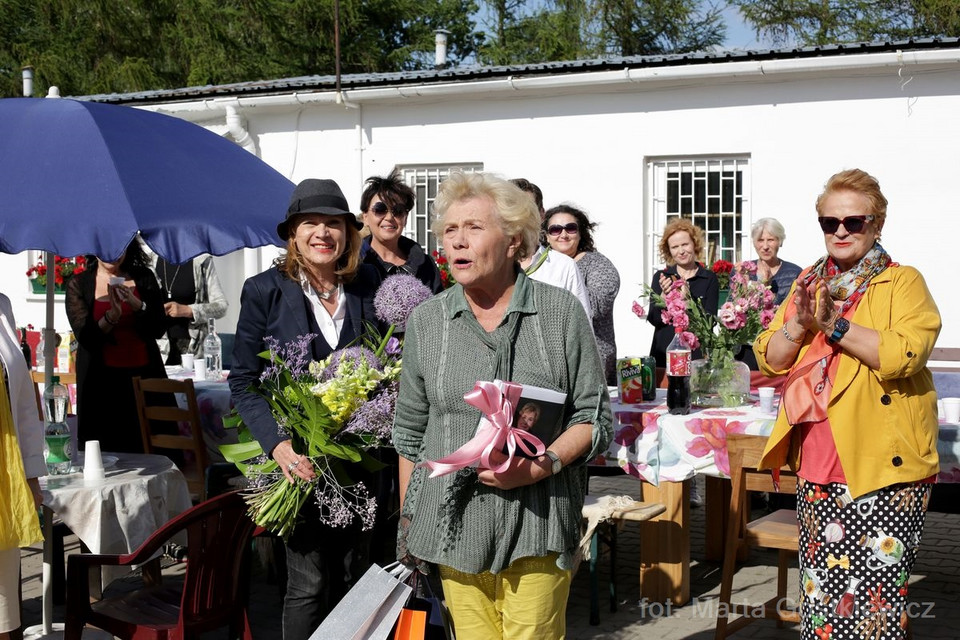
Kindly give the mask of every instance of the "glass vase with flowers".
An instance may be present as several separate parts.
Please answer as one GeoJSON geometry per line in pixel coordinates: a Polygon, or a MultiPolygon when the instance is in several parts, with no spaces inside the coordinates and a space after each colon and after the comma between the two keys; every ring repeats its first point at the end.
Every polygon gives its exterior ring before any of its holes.
{"type": "Polygon", "coordinates": [[[701,406],[736,406],[744,403],[749,396],[750,378],[749,370],[745,364],[735,360],[735,356],[744,345],[750,345],[758,334],[769,325],[776,311],[775,296],[766,285],[749,279],[756,267],[753,263],[742,262],[733,266],[730,272],[730,295],[720,308],[716,316],[706,313],[699,299],[692,298],[687,287],[678,280],[660,296],[647,289],[647,295],[663,308],[662,317],[666,322],[690,335],[685,336],[693,349],[701,348],[705,357],[692,363],[690,386],[692,403],[701,406]]]}

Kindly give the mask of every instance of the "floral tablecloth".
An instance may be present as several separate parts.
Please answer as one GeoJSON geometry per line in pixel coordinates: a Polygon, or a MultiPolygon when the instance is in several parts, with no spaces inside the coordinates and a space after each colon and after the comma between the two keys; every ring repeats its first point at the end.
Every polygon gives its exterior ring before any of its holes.
{"type": "Polygon", "coordinates": [[[591,464],[617,467],[630,474],[657,486],[660,481],[680,482],[699,474],[729,477],[729,468],[726,446],[727,433],[766,435],[771,432],[776,414],[762,412],[758,403],[739,407],[696,410],[687,415],[669,415],[665,402],[665,390],[660,389],[657,401],[634,405],[620,404],[615,398],[611,403],[615,422],[613,441],[605,453],[591,464]]]}
{"type": "MultiPolygon", "coordinates": [[[[612,398],[611,406],[614,416],[614,439],[608,449],[590,465],[597,466],[619,467],[627,473],[655,485],[663,481],[679,482],[700,474],[718,477],[730,477],[726,446],[727,434],[767,435],[772,431],[776,414],[761,412],[758,402],[739,407],[696,410],[685,416],[670,415],[665,404],[665,390],[659,389],[657,401],[627,406],[612,398]]],[[[938,442],[941,470],[938,481],[960,484],[960,425],[941,423],[938,442]]]]}

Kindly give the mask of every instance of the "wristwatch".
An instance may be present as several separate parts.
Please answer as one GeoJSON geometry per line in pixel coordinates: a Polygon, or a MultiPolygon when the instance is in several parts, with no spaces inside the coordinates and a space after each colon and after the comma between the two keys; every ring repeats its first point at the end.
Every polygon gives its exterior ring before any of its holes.
{"type": "Polygon", "coordinates": [[[840,317],[835,322],[833,332],[827,339],[828,343],[833,344],[838,342],[846,333],[850,327],[850,323],[846,318],[840,317]]]}
{"type": "Polygon", "coordinates": [[[551,474],[554,475],[558,474],[561,470],[563,465],[561,460],[559,456],[552,451],[548,450],[545,452],[545,456],[551,460],[551,474]]]}

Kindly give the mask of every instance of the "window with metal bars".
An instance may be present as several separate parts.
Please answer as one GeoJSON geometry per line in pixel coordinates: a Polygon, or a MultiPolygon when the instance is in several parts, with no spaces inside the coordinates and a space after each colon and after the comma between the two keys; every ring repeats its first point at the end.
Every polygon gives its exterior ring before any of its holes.
{"type": "Polygon", "coordinates": [[[681,217],[689,220],[704,231],[704,254],[700,258],[707,267],[720,259],[735,263],[743,259],[743,244],[749,232],[745,228],[745,220],[749,220],[749,158],[733,157],[656,160],[650,163],[651,174],[652,216],[653,229],[650,261],[655,264],[659,262],[658,246],[661,231],[670,220],[681,217]]]}
{"type": "Polygon", "coordinates": [[[438,243],[430,228],[434,201],[436,197],[439,185],[451,172],[459,170],[468,173],[483,171],[483,163],[462,163],[464,164],[432,165],[401,165],[397,167],[406,183],[413,189],[416,196],[415,208],[408,216],[404,235],[418,242],[429,254],[438,249],[438,243]]]}

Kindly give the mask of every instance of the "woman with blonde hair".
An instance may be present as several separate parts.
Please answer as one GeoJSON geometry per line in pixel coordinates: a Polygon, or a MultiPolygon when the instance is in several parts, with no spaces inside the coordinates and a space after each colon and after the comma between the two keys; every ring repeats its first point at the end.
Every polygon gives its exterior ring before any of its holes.
{"type": "MultiPolygon", "coordinates": [[[[612,437],[609,399],[600,359],[585,310],[569,291],[527,278],[518,263],[537,248],[540,215],[532,199],[512,183],[488,174],[453,174],[441,184],[435,204],[435,228],[458,284],[416,307],[407,326],[393,440],[400,457],[401,528],[398,545],[403,562],[436,564],[458,638],[527,640],[563,638],[574,553],[577,549],[586,475],[586,462],[605,449],[612,437]],[[563,414],[544,441],[546,453],[536,458],[514,457],[503,471],[469,468],[432,478],[421,463],[446,457],[473,437],[481,414],[463,399],[477,382],[499,379],[551,389],[567,395],[563,414]]],[[[497,450],[490,461],[496,467],[508,460],[497,450]]]]}
{"type": "MultiPolygon", "coordinates": [[[[244,282],[229,383],[236,408],[267,456],[275,460],[288,480],[316,481],[317,475],[302,451],[296,451],[290,438],[283,435],[265,399],[252,390],[268,362],[258,355],[268,349],[266,338],[271,337],[282,345],[312,334],[305,356],[318,361],[355,341],[363,332],[363,322],[377,322],[372,301],[379,281],[373,268],[360,263],[360,225],[334,180],[307,179],[295,188],[285,219],[276,229],[281,239],[287,242],[287,253],[270,269],[244,282]]],[[[301,520],[286,542],[288,580],[283,613],[283,640],[306,640],[347,590],[349,576],[358,577],[356,563],[366,560],[366,539],[359,536],[359,528],[336,529],[320,524],[318,503],[309,500],[301,510],[301,520]]]]}
{"type": "MultiPolygon", "coordinates": [[[[660,256],[666,266],[654,274],[651,287],[655,293],[661,294],[672,281],[681,280],[688,288],[692,297],[700,300],[707,314],[717,314],[719,295],[719,284],[716,275],[697,261],[703,251],[703,231],[686,219],[676,218],[669,222],[664,229],[659,246],[660,256]]],[[[662,308],[651,302],[646,319],[655,327],[650,353],[655,358],[657,367],[665,367],[665,358],[666,350],[674,335],[674,328],[662,320],[662,308]]],[[[701,358],[700,350],[693,352],[692,358],[701,358]]]]}

